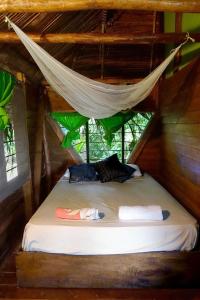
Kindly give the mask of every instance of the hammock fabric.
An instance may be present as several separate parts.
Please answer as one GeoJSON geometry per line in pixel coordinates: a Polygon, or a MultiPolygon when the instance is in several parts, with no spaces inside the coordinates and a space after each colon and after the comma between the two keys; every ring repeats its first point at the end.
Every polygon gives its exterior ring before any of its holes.
{"type": "Polygon", "coordinates": [[[9,124],[10,120],[9,119],[8,113],[6,112],[5,107],[10,101],[12,97],[15,83],[15,78],[10,74],[4,71],[1,71],[0,74],[0,131],[5,130],[9,124]]]}
{"type": "Polygon", "coordinates": [[[55,91],[59,94],[77,111],[82,115],[90,118],[91,117],[98,119],[109,117],[123,110],[130,109],[143,100],[149,95],[161,75],[171,61],[182,46],[182,45],[186,43],[188,39],[180,45],[149,75],[138,83],[130,85],[116,85],[106,84],[92,80],[72,70],[59,62],[33,41],[11,21],[7,17],[6,20],[16,33],[40,69],[46,79],[55,91]]]}

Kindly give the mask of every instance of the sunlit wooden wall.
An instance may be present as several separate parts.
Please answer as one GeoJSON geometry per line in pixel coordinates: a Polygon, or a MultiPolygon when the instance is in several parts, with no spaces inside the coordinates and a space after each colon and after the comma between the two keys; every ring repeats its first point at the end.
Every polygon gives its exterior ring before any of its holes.
{"type": "Polygon", "coordinates": [[[157,179],[194,215],[200,219],[200,65],[199,61],[196,61],[177,73],[169,79],[165,80],[161,83],[159,100],[160,104],[160,114],[158,114],[158,122],[149,138],[136,162],[140,165],[143,170],[148,172],[157,179]]]}

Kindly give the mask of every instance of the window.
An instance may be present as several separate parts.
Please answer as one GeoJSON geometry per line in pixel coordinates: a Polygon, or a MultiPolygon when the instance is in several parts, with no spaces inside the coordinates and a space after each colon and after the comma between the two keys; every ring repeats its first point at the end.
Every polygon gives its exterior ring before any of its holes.
{"type": "Polygon", "coordinates": [[[4,151],[6,167],[6,176],[8,182],[18,176],[17,160],[16,149],[15,137],[14,130],[13,128],[10,128],[8,132],[7,130],[7,133],[4,133],[4,151]]]}
{"type": "Polygon", "coordinates": [[[24,91],[20,84],[15,87],[13,98],[9,106],[6,107],[9,114],[10,119],[12,123],[12,127],[5,132],[1,131],[0,134],[0,202],[7,198],[11,194],[20,188],[29,178],[30,174],[29,155],[28,140],[26,124],[26,103],[25,98],[24,91]]]}
{"type": "MultiPolygon", "coordinates": [[[[73,145],[76,151],[81,155],[82,159],[86,162],[95,162],[99,160],[103,159],[117,152],[119,158],[122,162],[126,162],[130,154],[133,150],[152,117],[153,113],[135,113],[132,119],[127,122],[121,129],[114,134],[114,138],[111,147],[107,145],[107,144],[103,137],[104,136],[104,132],[102,127],[97,125],[94,119],[90,119],[86,125],[81,127],[79,131],[80,135],[80,139],[73,142],[73,145]]],[[[64,128],[61,128],[66,135],[67,130],[64,128]]]]}

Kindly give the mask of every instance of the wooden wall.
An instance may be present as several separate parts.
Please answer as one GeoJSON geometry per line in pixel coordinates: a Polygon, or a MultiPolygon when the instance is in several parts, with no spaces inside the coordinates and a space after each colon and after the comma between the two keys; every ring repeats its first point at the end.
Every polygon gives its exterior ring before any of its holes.
{"type": "Polygon", "coordinates": [[[160,113],[158,117],[157,125],[152,132],[143,149],[136,161],[140,165],[143,170],[148,172],[157,179],[195,216],[200,220],[200,65],[199,61],[195,61],[169,79],[163,80],[160,86],[159,100],[160,104],[160,113]]]}
{"type": "Polygon", "coordinates": [[[168,190],[176,196],[194,215],[200,219],[200,61],[198,60],[181,71],[175,74],[174,78],[167,80],[162,84],[160,97],[161,105],[162,130],[161,141],[161,152],[162,156],[161,171],[161,180],[168,190]]]}
{"type": "Polygon", "coordinates": [[[24,210],[23,197],[22,190],[18,190],[18,191],[4,200],[0,202],[0,263],[1,263],[8,251],[12,248],[13,244],[21,234],[21,230],[23,225],[25,221],[24,210]]]}
{"type": "MultiPolygon", "coordinates": [[[[45,95],[44,90],[38,85],[34,86],[27,83],[26,86],[27,113],[30,159],[31,163],[32,177],[34,210],[35,210],[46,197],[52,188],[62,175],[68,166],[80,161],[80,157],[71,149],[68,150],[62,149],[60,145],[64,135],[56,124],[49,116],[49,104],[47,95],[45,95]]],[[[54,93],[55,102],[58,96],[54,93]]]]}

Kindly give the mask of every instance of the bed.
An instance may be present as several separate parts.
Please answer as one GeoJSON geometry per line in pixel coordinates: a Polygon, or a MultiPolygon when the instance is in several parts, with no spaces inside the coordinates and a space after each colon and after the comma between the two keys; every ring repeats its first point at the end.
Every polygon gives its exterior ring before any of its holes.
{"type": "Polygon", "coordinates": [[[153,286],[185,286],[191,282],[195,285],[194,277],[186,283],[183,274],[188,273],[199,253],[189,251],[194,248],[197,240],[198,230],[197,221],[157,182],[147,173],[141,178],[133,178],[123,183],[111,182],[103,183],[97,182],[69,183],[62,178],[27,224],[25,228],[22,245],[23,250],[17,256],[17,273],[19,286],[68,287],[130,287],[153,286]],[[164,221],[121,221],[118,217],[118,209],[120,205],[150,205],[152,204],[161,205],[164,216],[164,221]],[[86,220],[76,221],[64,220],[56,218],[55,211],[57,207],[68,207],[72,208],[95,207],[102,213],[103,219],[91,221],[86,220]],[[181,280],[176,280],[178,275],[181,280]]]}

